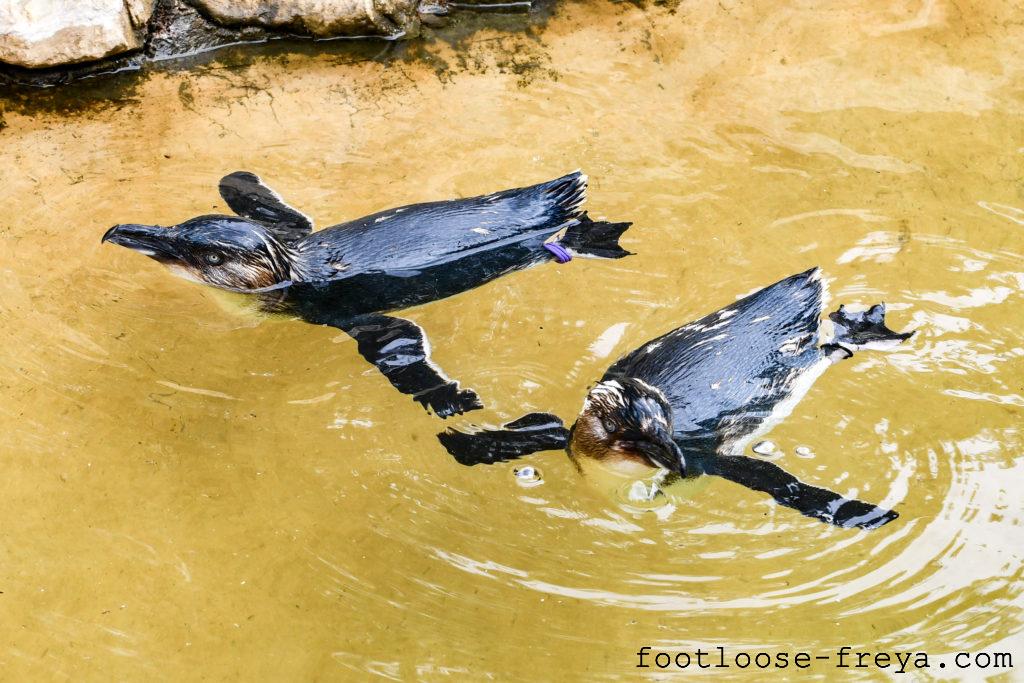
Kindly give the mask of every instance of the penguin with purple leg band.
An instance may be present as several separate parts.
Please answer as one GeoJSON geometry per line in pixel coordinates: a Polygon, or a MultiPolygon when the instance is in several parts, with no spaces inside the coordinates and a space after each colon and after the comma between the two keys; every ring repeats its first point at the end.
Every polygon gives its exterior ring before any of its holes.
{"type": "Polygon", "coordinates": [[[578,171],[541,184],[469,198],[416,204],[391,209],[314,232],[312,220],[286,203],[253,173],[236,172],[223,177],[219,187],[222,198],[237,215],[205,215],[168,227],[133,224],[115,225],[101,239],[143,253],[186,279],[256,297],[263,311],[294,315],[310,323],[337,327],[356,339],[359,352],[383,373],[393,386],[439,416],[446,417],[483,407],[475,391],[461,388],[430,361],[426,336],[417,324],[384,313],[423,304],[473,289],[505,274],[553,260],[563,264],[574,255],[613,259],[629,255],[617,242],[630,223],[592,222],[582,208],[586,198],[587,176],[578,171]]]}

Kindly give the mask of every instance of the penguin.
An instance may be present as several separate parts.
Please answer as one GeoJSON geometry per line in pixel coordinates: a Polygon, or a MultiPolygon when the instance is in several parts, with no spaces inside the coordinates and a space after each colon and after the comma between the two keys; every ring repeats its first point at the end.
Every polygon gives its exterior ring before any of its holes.
{"type": "Polygon", "coordinates": [[[574,462],[596,461],[626,473],[659,470],[663,485],[673,479],[715,475],[772,496],[776,502],[808,516],[840,527],[877,528],[897,518],[898,513],[802,482],[773,463],[741,455],[750,442],[786,416],[827,368],[861,350],[893,348],[912,336],[913,332],[897,333],[885,326],[885,304],[878,304],[862,312],[851,312],[844,306],[829,315],[834,327],[832,337],[825,342],[820,328],[826,295],[819,268],[813,268],[764,288],[698,320],[686,324],[648,342],[615,362],[589,391],[576,422],[567,430],[557,415],[533,412],[498,429],[461,431],[452,429],[438,435],[443,447],[464,465],[507,461],[536,451],[566,449],[574,462]]]}
{"type": "Polygon", "coordinates": [[[580,170],[544,183],[470,198],[416,204],[390,209],[314,232],[311,219],[288,204],[255,174],[239,170],[220,180],[220,195],[236,215],[203,215],[169,227],[122,223],[109,228],[100,241],[123,246],[150,257],[185,279],[254,297],[261,311],[291,315],[311,323],[339,328],[356,340],[359,353],[382,372],[394,387],[443,418],[483,407],[478,395],[470,389],[462,389],[429,359],[429,344],[423,330],[412,321],[383,314],[438,300],[470,290],[506,274],[554,260],[563,263],[575,256],[616,259],[631,255],[617,243],[630,222],[591,221],[583,209],[589,180],[580,170]]]}

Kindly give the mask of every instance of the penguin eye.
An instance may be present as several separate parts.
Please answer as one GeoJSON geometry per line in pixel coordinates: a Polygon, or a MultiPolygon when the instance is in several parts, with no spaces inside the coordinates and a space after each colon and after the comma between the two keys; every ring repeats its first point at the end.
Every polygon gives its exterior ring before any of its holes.
{"type": "Polygon", "coordinates": [[[617,427],[616,423],[609,418],[604,418],[602,421],[602,425],[607,434],[612,434],[617,431],[617,427]]]}
{"type": "Polygon", "coordinates": [[[220,252],[211,251],[204,254],[204,260],[209,264],[215,266],[222,264],[224,260],[224,257],[220,252]]]}

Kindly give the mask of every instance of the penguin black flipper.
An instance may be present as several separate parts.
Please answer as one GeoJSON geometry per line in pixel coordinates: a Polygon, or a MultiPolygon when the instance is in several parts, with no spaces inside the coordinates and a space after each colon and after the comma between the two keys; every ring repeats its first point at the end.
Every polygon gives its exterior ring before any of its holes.
{"type": "Polygon", "coordinates": [[[328,323],[344,331],[356,340],[360,355],[377,367],[397,390],[408,395],[438,416],[444,418],[482,408],[483,404],[475,392],[469,389],[460,389],[458,382],[449,379],[430,360],[427,342],[422,328],[408,320],[377,314],[366,314],[328,323]]]}
{"type": "Polygon", "coordinates": [[[283,242],[287,244],[298,242],[310,234],[313,228],[312,221],[302,213],[285,203],[278,194],[264,184],[258,176],[250,172],[238,171],[223,177],[219,184],[220,194],[229,207],[240,216],[261,223],[283,242]]]}
{"type": "Polygon", "coordinates": [[[879,303],[865,311],[849,312],[844,305],[836,311],[829,314],[829,319],[834,323],[834,337],[832,343],[851,353],[856,350],[865,349],[885,350],[889,349],[910,338],[915,332],[897,333],[885,326],[885,303],[879,303]]]}
{"type": "Polygon", "coordinates": [[[885,525],[898,517],[898,513],[862,501],[846,498],[837,493],[807,484],[770,462],[742,456],[719,456],[710,459],[705,466],[705,473],[719,476],[752,489],[769,494],[781,505],[794,509],[805,515],[840,527],[872,529],[885,525]]]}
{"type": "Polygon", "coordinates": [[[440,442],[456,461],[463,465],[490,464],[512,460],[538,451],[566,449],[569,438],[569,430],[565,428],[561,419],[549,413],[531,413],[503,425],[502,429],[464,432],[450,428],[437,436],[440,442]]]}

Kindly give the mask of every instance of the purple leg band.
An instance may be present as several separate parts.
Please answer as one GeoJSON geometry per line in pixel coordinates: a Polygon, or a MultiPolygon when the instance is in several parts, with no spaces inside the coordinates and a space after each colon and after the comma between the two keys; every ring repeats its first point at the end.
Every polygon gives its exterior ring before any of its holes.
{"type": "Polygon", "coordinates": [[[543,245],[545,249],[546,249],[554,255],[558,263],[566,263],[572,260],[572,256],[562,245],[557,242],[550,242],[543,245]]]}

